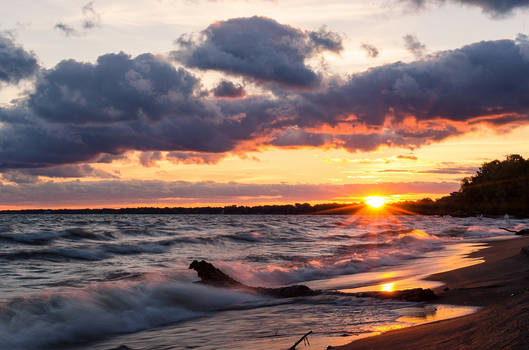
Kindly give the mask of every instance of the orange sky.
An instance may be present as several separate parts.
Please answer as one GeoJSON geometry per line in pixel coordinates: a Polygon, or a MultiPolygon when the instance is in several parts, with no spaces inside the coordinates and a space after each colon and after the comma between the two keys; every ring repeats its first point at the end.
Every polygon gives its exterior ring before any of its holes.
{"type": "Polygon", "coordinates": [[[60,2],[46,0],[35,4],[35,14],[26,11],[29,1],[6,4],[11,15],[0,35],[4,55],[12,60],[11,66],[0,66],[0,105],[0,208],[76,207],[187,206],[308,202],[352,202],[374,193],[395,200],[443,196],[458,188],[459,180],[474,173],[482,163],[517,153],[529,158],[528,108],[525,104],[529,38],[524,34],[526,13],[515,6],[511,11],[462,1],[436,2],[418,9],[405,1],[298,1],[264,2],[228,0],[221,2],[124,1],[94,2],[87,12],[84,1],[60,2]],[[221,91],[220,86],[240,93],[221,91]],[[82,26],[88,20],[94,26],[82,26]]]}

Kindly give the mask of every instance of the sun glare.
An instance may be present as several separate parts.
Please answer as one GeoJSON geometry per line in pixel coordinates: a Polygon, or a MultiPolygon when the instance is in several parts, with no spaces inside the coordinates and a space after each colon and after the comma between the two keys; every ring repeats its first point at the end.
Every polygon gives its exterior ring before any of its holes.
{"type": "Polygon", "coordinates": [[[364,198],[366,204],[373,208],[378,208],[382,207],[385,203],[385,201],[384,197],[376,196],[370,196],[364,198]]]}
{"type": "Polygon", "coordinates": [[[395,289],[395,283],[385,283],[387,284],[383,284],[380,286],[380,290],[384,292],[393,292],[395,289]]]}

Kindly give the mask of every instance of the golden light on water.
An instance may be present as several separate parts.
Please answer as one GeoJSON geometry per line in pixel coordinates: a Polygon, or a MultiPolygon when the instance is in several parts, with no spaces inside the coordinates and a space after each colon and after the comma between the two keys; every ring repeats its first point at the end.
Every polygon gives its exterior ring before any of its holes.
{"type": "Polygon", "coordinates": [[[373,208],[381,208],[385,203],[385,198],[380,196],[369,196],[364,198],[365,203],[369,206],[373,208]]]}

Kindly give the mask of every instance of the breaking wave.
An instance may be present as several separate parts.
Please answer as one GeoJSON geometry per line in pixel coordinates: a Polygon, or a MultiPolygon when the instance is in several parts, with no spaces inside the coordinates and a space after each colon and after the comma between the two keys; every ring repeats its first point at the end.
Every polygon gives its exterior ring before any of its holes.
{"type": "Polygon", "coordinates": [[[203,285],[166,280],[161,280],[144,280],[136,283],[104,284],[61,292],[48,293],[29,297],[17,297],[0,305],[0,348],[16,350],[45,349],[58,345],[87,342],[117,334],[133,332],[202,316],[212,312],[231,309],[258,307],[271,301],[259,296],[231,290],[211,288],[203,285]]]}

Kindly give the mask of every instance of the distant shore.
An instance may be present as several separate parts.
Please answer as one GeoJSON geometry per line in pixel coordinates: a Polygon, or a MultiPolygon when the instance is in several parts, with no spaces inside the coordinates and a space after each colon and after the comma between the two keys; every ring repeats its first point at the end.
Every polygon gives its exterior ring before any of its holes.
{"type": "Polygon", "coordinates": [[[433,275],[429,279],[440,281],[446,284],[434,291],[441,297],[438,302],[444,304],[480,306],[484,308],[472,315],[392,331],[379,335],[358,340],[347,345],[331,348],[335,350],[394,349],[529,349],[529,255],[521,254],[521,248],[529,245],[529,237],[508,240],[491,242],[489,247],[471,254],[470,257],[482,257],[486,262],[477,265],[433,275]]]}
{"type": "Polygon", "coordinates": [[[94,208],[72,209],[65,208],[57,209],[28,209],[0,210],[0,214],[127,214],[168,214],[191,215],[203,214],[210,215],[353,215],[359,213],[377,215],[381,214],[400,215],[445,215],[457,217],[470,217],[474,216],[503,217],[506,213],[513,217],[528,218],[529,212],[517,213],[502,212],[498,213],[482,213],[471,208],[463,211],[460,209],[452,210],[445,208],[437,208],[429,202],[422,200],[413,202],[408,201],[387,204],[381,211],[370,209],[365,203],[330,203],[314,204],[304,203],[269,205],[244,206],[240,205],[218,206],[188,207],[143,207],[121,208],[94,208]]]}

